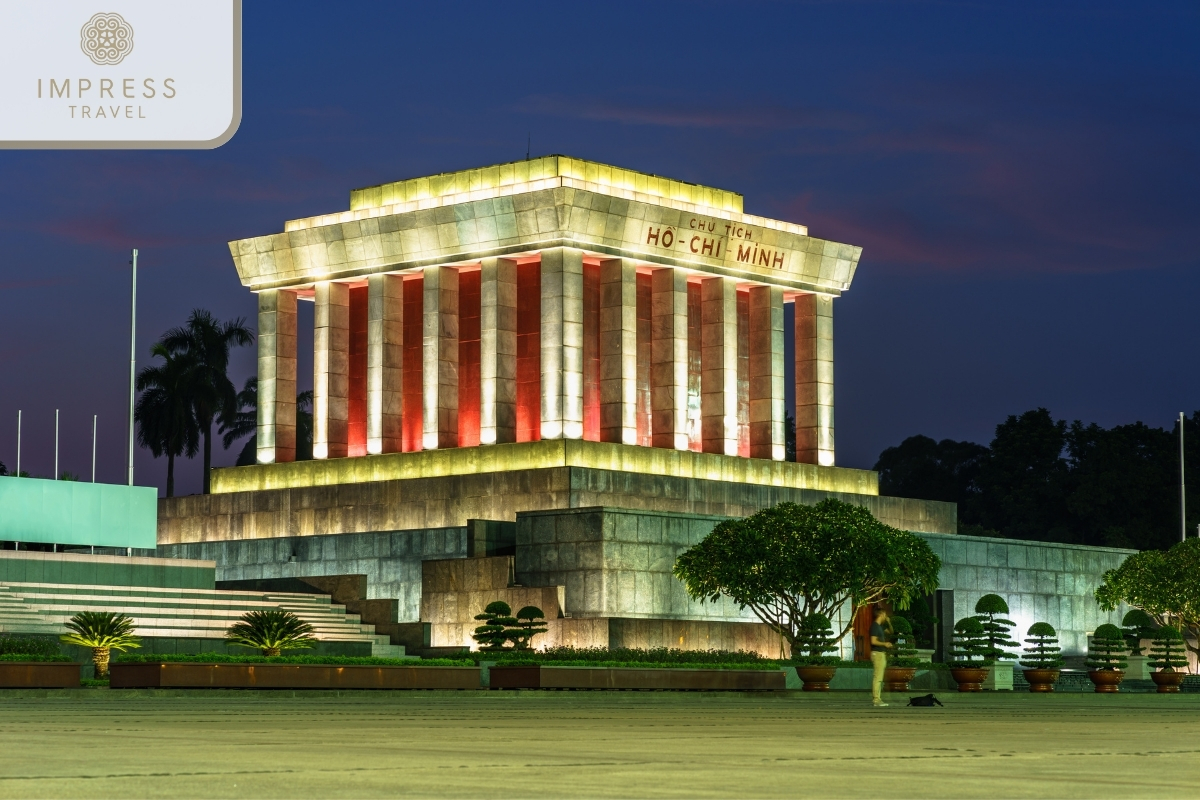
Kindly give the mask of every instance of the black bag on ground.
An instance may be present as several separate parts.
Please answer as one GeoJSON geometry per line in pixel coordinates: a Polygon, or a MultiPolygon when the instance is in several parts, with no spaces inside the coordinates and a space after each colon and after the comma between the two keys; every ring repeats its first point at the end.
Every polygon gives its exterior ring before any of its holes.
{"type": "Polygon", "coordinates": [[[926,707],[931,707],[935,705],[941,707],[944,705],[938,700],[933,693],[922,696],[911,697],[907,706],[926,707]]]}

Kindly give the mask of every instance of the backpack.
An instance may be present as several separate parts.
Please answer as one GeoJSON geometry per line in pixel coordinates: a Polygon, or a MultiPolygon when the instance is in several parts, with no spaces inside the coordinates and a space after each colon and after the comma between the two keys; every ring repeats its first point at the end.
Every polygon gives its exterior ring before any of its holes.
{"type": "Polygon", "coordinates": [[[941,707],[944,705],[932,693],[922,696],[911,697],[907,706],[924,707],[931,707],[935,705],[941,707]]]}

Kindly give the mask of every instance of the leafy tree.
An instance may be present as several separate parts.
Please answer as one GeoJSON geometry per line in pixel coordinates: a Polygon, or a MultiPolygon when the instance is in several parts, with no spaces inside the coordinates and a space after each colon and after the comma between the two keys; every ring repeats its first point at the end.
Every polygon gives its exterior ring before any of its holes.
{"type": "Polygon", "coordinates": [[[1006,601],[997,594],[986,594],[977,601],[974,610],[983,628],[988,644],[988,660],[1013,659],[1017,655],[1009,651],[1017,648],[1019,644],[1011,638],[1010,632],[1015,623],[1010,620],[996,615],[1010,613],[1006,601]]]}
{"type": "Polygon", "coordinates": [[[925,436],[917,435],[905,439],[900,445],[884,449],[873,469],[879,472],[880,493],[887,495],[958,503],[960,516],[974,519],[978,516],[974,507],[978,502],[980,492],[978,482],[980,471],[989,453],[988,448],[972,442],[962,442],[946,439],[939,442],[925,436]]]}
{"type": "Polygon", "coordinates": [[[1028,629],[1025,649],[1025,658],[1019,662],[1022,667],[1029,669],[1058,669],[1062,667],[1063,661],[1056,631],[1048,622],[1036,622],[1028,629]]]}
{"type": "Polygon", "coordinates": [[[796,435],[795,420],[790,412],[785,411],[785,461],[792,462],[796,462],[797,458],[796,443],[796,435]]]}
{"type": "Polygon", "coordinates": [[[512,629],[518,625],[518,620],[511,616],[512,612],[511,607],[503,601],[498,600],[490,603],[486,606],[484,612],[473,618],[484,623],[476,628],[472,638],[480,645],[480,649],[484,651],[503,651],[509,649],[507,645],[511,640],[512,629]]]}
{"type": "Polygon", "coordinates": [[[1156,627],[1152,618],[1140,609],[1133,609],[1126,613],[1122,620],[1123,632],[1132,656],[1140,656],[1144,653],[1141,644],[1143,640],[1153,638],[1156,627]]]}
{"type": "Polygon", "coordinates": [[[1130,556],[1118,567],[1105,573],[1100,587],[1096,589],[1095,596],[1102,610],[1115,611],[1121,603],[1143,610],[1160,626],[1170,625],[1183,633],[1187,649],[1200,654],[1196,643],[1200,633],[1200,555],[1200,538],[1192,537],[1176,544],[1169,551],[1148,550],[1130,556]]]}
{"type": "Polygon", "coordinates": [[[1151,653],[1151,665],[1154,669],[1173,672],[1180,668],[1186,667],[1188,662],[1185,656],[1185,648],[1182,636],[1179,631],[1170,626],[1164,626],[1155,631],[1151,653]]]}
{"type": "MultiPolygon", "coordinates": [[[[706,603],[727,596],[743,608],[748,608],[796,649],[799,623],[815,613],[830,618],[847,603],[854,609],[886,599],[900,609],[935,589],[941,562],[922,538],[880,523],[866,509],[829,498],[814,506],[783,503],[743,519],[720,522],[706,538],[678,557],[673,574],[682,581],[690,597],[706,603]]],[[[836,637],[840,641],[853,622],[848,621],[836,637]]]]}
{"type": "Polygon", "coordinates": [[[113,612],[80,612],[72,617],[66,624],[69,633],[59,637],[65,643],[91,648],[96,679],[102,679],[108,675],[111,653],[113,649],[120,651],[140,646],[140,638],[133,633],[135,627],[133,619],[126,614],[113,612]]]}
{"type": "Polygon", "coordinates": [[[838,651],[837,640],[834,638],[830,620],[822,614],[815,613],[803,618],[798,627],[797,638],[792,651],[792,659],[799,664],[807,666],[824,666],[837,664],[840,659],[825,654],[838,651]]]}
{"type": "Polygon", "coordinates": [[[196,423],[189,392],[191,366],[186,355],[175,355],[160,342],[151,347],[151,355],[164,361],[142,369],[137,377],[136,387],[139,394],[135,407],[138,443],[151,451],[155,458],[165,455],[167,459],[166,497],[174,496],[174,473],[175,459],[180,456],[192,457],[197,453],[199,445],[199,428],[196,423]]]}
{"type": "Polygon", "coordinates": [[[242,318],[223,323],[206,310],[194,309],[184,326],[171,329],[162,336],[161,343],[166,350],[174,355],[184,357],[189,365],[187,391],[195,421],[202,437],[203,466],[203,493],[208,494],[210,490],[211,468],[211,441],[214,422],[230,420],[236,415],[236,391],[227,374],[231,347],[252,345],[254,337],[242,318]]]}
{"type": "Polygon", "coordinates": [[[4,476],[8,475],[8,470],[4,463],[0,460],[0,476],[4,476]]]}
{"type": "Polygon", "coordinates": [[[295,613],[280,608],[247,612],[227,630],[226,641],[234,645],[259,649],[264,657],[280,656],[282,650],[307,649],[316,643],[313,626],[299,618],[295,613]]]}
{"type": "Polygon", "coordinates": [[[901,667],[916,667],[921,663],[918,657],[916,645],[916,637],[911,624],[907,618],[894,614],[891,618],[892,633],[896,636],[895,647],[889,655],[889,663],[894,666],[901,667]]]}
{"type": "Polygon", "coordinates": [[[990,453],[981,470],[979,482],[982,491],[980,523],[1006,537],[1033,540],[1072,541],[1071,527],[1065,504],[1068,488],[1069,466],[1064,454],[1066,443],[1066,422],[1054,420],[1046,409],[1040,408],[1017,416],[1010,416],[998,426],[990,448],[990,453]]]}
{"type": "MultiPolygon", "coordinates": [[[[249,377],[236,397],[234,414],[221,419],[219,431],[223,435],[222,444],[227,451],[237,439],[249,436],[236,460],[237,467],[257,464],[257,433],[258,382],[257,377],[249,377]]],[[[313,393],[311,389],[298,394],[296,402],[296,450],[295,461],[312,460],[313,434],[312,405],[313,393]]]]}
{"type": "Polygon", "coordinates": [[[1093,634],[1086,661],[1088,667],[1093,670],[1123,670],[1127,665],[1126,653],[1128,652],[1123,633],[1117,626],[1110,624],[1104,624],[1099,626],[1093,634]]]}
{"type": "Polygon", "coordinates": [[[986,634],[980,621],[975,617],[965,617],[956,623],[953,630],[950,662],[951,666],[973,668],[983,667],[988,664],[988,655],[989,651],[986,634]]]}
{"type": "Polygon", "coordinates": [[[521,608],[516,615],[516,623],[515,628],[509,631],[509,640],[513,642],[514,648],[518,650],[531,650],[531,643],[534,636],[547,632],[546,622],[543,611],[539,608],[534,606],[527,606],[521,608]]]}

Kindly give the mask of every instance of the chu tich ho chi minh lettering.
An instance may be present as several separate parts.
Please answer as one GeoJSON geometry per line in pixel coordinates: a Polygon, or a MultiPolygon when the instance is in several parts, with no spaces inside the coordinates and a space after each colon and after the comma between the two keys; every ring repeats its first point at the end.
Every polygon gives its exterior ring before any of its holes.
{"type": "Polygon", "coordinates": [[[645,223],[641,241],[643,245],[666,250],[678,255],[710,258],[728,263],[782,270],[786,267],[787,255],[786,251],[754,241],[755,234],[761,232],[743,224],[702,217],[692,217],[678,227],[652,223],[645,223]]]}

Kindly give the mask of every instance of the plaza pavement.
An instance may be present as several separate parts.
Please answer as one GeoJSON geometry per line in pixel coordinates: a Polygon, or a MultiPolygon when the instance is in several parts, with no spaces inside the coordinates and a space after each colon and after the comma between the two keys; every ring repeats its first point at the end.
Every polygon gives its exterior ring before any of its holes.
{"type": "Polygon", "coordinates": [[[101,690],[0,694],[0,797],[433,797],[1152,797],[1195,797],[1200,783],[1200,695],[982,694],[939,693],[946,708],[871,708],[864,693],[756,695],[752,694],[613,692],[277,692],[259,691],[125,692],[101,690]]]}

